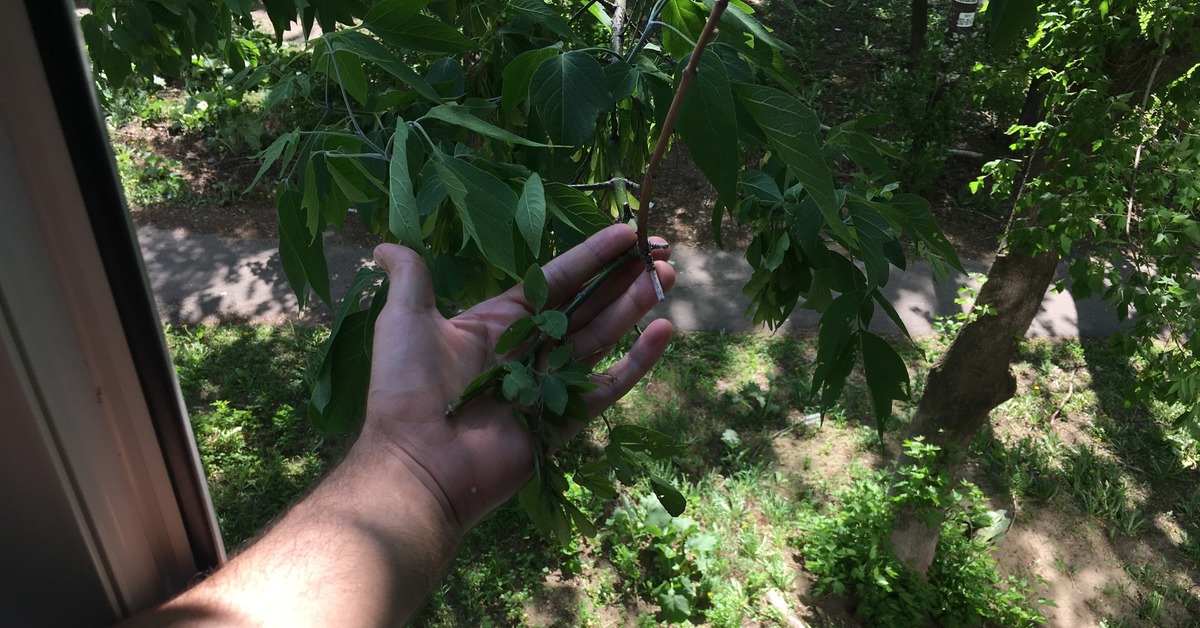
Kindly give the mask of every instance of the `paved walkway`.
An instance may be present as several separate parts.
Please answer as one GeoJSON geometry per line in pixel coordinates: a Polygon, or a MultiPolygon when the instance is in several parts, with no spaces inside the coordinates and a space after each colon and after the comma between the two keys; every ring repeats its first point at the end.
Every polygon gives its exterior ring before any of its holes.
{"type": "MultiPolygon", "coordinates": [[[[163,320],[190,323],[224,320],[250,320],[276,324],[299,318],[295,299],[282,270],[274,241],[227,239],[211,235],[198,235],[140,226],[137,233],[163,320]]],[[[675,249],[672,257],[677,273],[677,283],[666,300],[647,318],[669,318],[678,329],[741,332],[755,329],[744,315],[749,300],[741,291],[750,276],[750,267],[738,253],[675,249]]],[[[934,282],[928,269],[919,263],[905,273],[894,270],[885,292],[914,336],[931,334],[934,317],[951,315],[962,310],[953,300],[968,278],[958,275],[941,284],[934,282]]],[[[1114,310],[1096,299],[1076,301],[1069,294],[1049,291],[1029,335],[1049,337],[1093,337],[1109,335],[1117,326],[1114,310]]],[[[370,261],[370,250],[339,245],[331,236],[326,245],[334,297],[343,293],[359,267],[370,261]]],[[[819,317],[813,312],[797,309],[782,329],[798,330],[815,328],[819,317]]],[[[894,324],[879,312],[873,325],[883,332],[896,332],[894,324]]],[[[986,273],[989,264],[985,261],[965,261],[964,265],[969,272],[986,273]]],[[[306,319],[320,319],[320,312],[305,314],[306,319]]]]}

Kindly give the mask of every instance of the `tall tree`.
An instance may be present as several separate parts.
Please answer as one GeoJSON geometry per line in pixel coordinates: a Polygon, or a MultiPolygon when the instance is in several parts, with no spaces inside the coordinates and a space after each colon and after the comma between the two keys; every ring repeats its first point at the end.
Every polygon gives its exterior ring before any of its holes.
{"type": "MultiPolygon", "coordinates": [[[[1060,260],[1071,258],[1073,287],[1079,295],[1099,291],[1122,312],[1137,311],[1142,320],[1130,335],[1130,346],[1157,353],[1150,343],[1164,324],[1179,342],[1173,348],[1188,366],[1173,379],[1176,394],[1193,391],[1199,344],[1190,338],[1197,317],[1194,296],[1181,299],[1181,294],[1195,294],[1200,230],[1193,190],[1200,168],[1195,158],[1197,101],[1196,71],[1198,27],[1194,6],[1129,0],[1086,6],[1075,1],[1044,4],[1041,22],[1024,57],[996,74],[1016,72],[1038,77],[1032,86],[1025,119],[1013,126],[1015,144],[1024,149],[1024,157],[993,162],[987,169],[997,192],[1011,192],[1014,206],[1003,252],[991,267],[969,320],[932,370],[907,434],[943,448],[959,460],[994,408],[1014,395],[1017,382],[1008,368],[1051,283],[1060,260]],[[1086,253],[1074,248],[1076,241],[1089,244],[1086,253]],[[1155,174],[1147,174],[1147,159],[1154,161],[1155,174]]],[[[924,515],[909,508],[899,513],[893,543],[898,555],[922,574],[929,568],[936,547],[937,530],[924,515]]],[[[1173,396],[1184,402],[1193,401],[1195,392],[1173,396]]]]}

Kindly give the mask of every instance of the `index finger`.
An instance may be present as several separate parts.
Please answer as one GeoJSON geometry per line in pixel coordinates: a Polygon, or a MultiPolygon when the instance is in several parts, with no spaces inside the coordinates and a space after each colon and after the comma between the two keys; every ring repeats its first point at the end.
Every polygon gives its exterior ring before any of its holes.
{"type": "MultiPolygon", "coordinates": [[[[557,306],[575,295],[583,284],[594,277],[610,263],[623,253],[633,247],[637,240],[636,233],[630,226],[623,224],[616,224],[599,231],[580,244],[576,246],[547,263],[543,270],[549,288],[547,306],[557,306]]],[[[523,299],[522,287],[518,285],[509,290],[510,295],[523,299]]]]}

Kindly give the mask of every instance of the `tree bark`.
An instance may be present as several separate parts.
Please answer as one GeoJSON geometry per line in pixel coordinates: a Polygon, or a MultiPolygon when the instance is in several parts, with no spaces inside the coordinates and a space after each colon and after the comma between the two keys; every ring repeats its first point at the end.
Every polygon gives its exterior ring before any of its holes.
{"type": "Polygon", "coordinates": [[[914,70],[918,67],[921,55],[924,49],[926,34],[928,30],[929,14],[928,0],[911,0],[910,42],[909,63],[910,70],[914,70]]]}
{"type": "MultiPolygon", "coordinates": [[[[998,257],[989,271],[987,280],[980,292],[973,311],[978,312],[989,305],[995,313],[980,316],[964,325],[947,351],[931,370],[923,396],[905,438],[924,437],[925,442],[942,447],[952,461],[961,458],[977,430],[983,426],[992,410],[1015,395],[1017,385],[1009,367],[1021,340],[1032,322],[1053,279],[1058,260],[1056,251],[1043,251],[1033,255],[1017,252],[998,257]]],[[[914,510],[907,508],[898,513],[892,540],[897,556],[918,573],[924,575],[932,562],[938,538],[938,531],[919,521],[914,510]]],[[[898,464],[910,462],[902,458],[898,464]]]]}

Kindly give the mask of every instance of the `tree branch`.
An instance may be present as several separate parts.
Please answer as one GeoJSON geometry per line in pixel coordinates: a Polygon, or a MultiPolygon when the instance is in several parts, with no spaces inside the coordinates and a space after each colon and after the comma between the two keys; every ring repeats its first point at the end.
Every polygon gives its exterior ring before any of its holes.
{"type": "MultiPolygon", "coordinates": [[[[1139,136],[1145,125],[1146,111],[1155,81],[1165,57],[1166,49],[1169,45],[1173,23],[1168,23],[1165,29],[1158,56],[1149,76],[1141,103],[1141,118],[1139,122],[1139,136]]],[[[1137,179],[1141,156],[1146,141],[1142,137],[1135,151],[1135,157],[1132,167],[1131,179],[1127,204],[1125,231],[1127,235],[1130,233],[1133,216],[1137,179]]]]}
{"type": "Polygon", "coordinates": [[[665,119],[654,151],[644,174],[639,201],[637,223],[638,247],[652,277],[657,297],[661,302],[664,297],[651,257],[647,231],[649,206],[652,196],[653,178],[665,153],[680,108],[697,72],[698,63],[715,31],[717,23],[728,5],[729,0],[717,0],[697,41],[681,77],[680,83],[665,119]]]}

